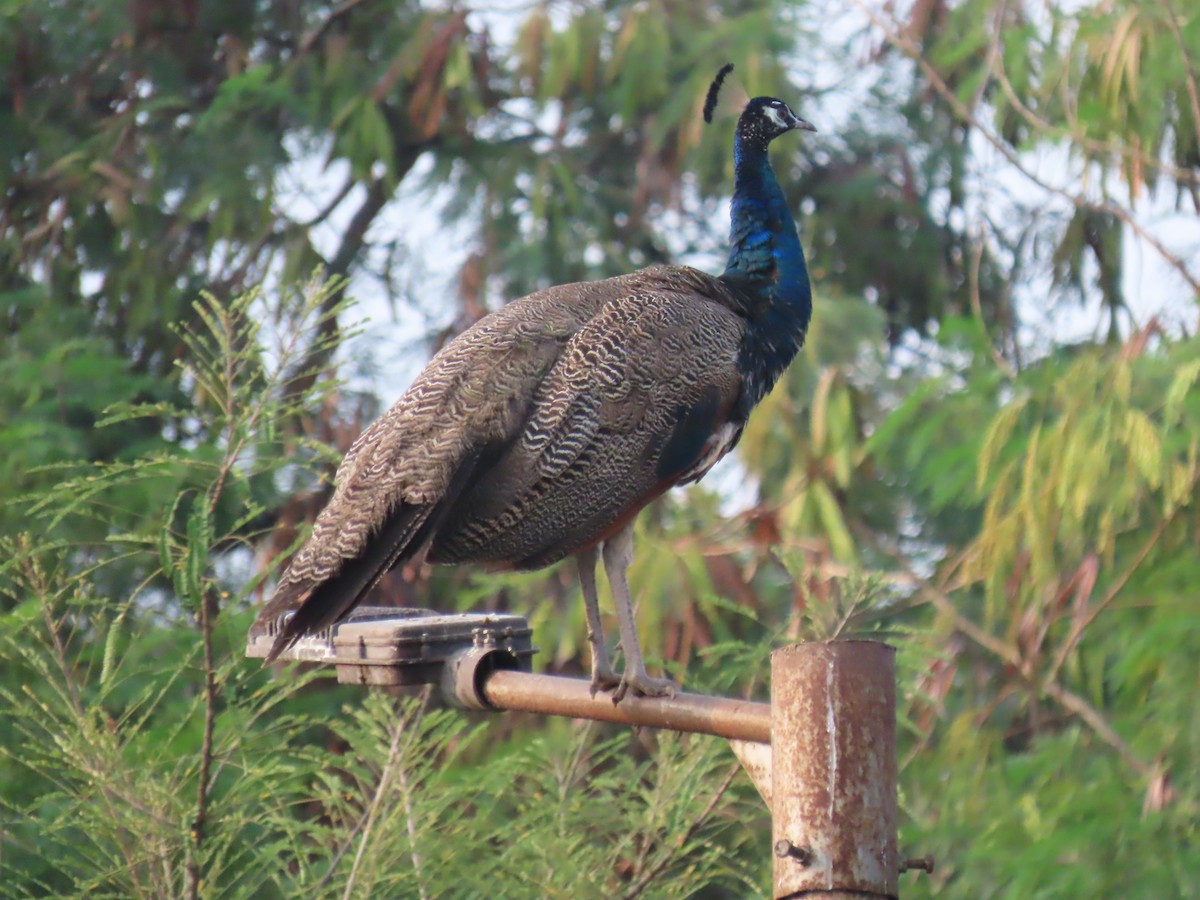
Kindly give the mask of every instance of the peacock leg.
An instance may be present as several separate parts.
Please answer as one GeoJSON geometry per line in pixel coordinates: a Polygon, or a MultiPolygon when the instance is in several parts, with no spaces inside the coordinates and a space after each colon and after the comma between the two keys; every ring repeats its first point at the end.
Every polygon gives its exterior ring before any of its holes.
{"type": "Polygon", "coordinates": [[[617,613],[622,645],[626,661],[623,676],[613,695],[613,703],[619,702],[630,688],[645,696],[674,696],[677,686],[668,679],[653,678],[647,674],[639,643],[627,579],[627,570],[633,555],[633,529],[631,524],[622,529],[604,543],[603,558],[617,613]]]}
{"type": "Polygon", "coordinates": [[[599,691],[609,690],[618,686],[621,680],[613,670],[605,642],[599,608],[597,587],[595,571],[598,553],[597,549],[592,548],[576,554],[576,559],[584,600],[587,621],[588,639],[591,646],[591,692],[593,697],[599,691]]]}

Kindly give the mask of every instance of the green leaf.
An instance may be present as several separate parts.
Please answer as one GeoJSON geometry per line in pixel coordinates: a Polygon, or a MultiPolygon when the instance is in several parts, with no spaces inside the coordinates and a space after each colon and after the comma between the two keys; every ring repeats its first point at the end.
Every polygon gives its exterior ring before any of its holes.
{"type": "Polygon", "coordinates": [[[1182,365],[1176,372],[1166,393],[1163,413],[1164,425],[1168,427],[1178,425],[1181,421],[1185,402],[1191,389],[1200,375],[1200,359],[1194,359],[1182,365]]]}
{"type": "Polygon", "coordinates": [[[1023,396],[1015,399],[1000,409],[993,419],[985,434],[979,452],[979,458],[975,482],[977,490],[982,491],[987,482],[990,470],[1003,451],[1029,401],[1029,396],[1023,396]]]}
{"type": "Polygon", "coordinates": [[[845,562],[853,562],[857,556],[854,542],[846,523],[845,517],[835,497],[826,484],[821,481],[813,481],[809,487],[809,492],[815,504],[823,533],[829,540],[831,548],[836,558],[845,562]]]}
{"type": "Polygon", "coordinates": [[[204,583],[208,560],[209,548],[213,539],[213,525],[207,497],[202,494],[196,494],[187,523],[187,542],[183,564],[183,597],[187,598],[197,609],[203,601],[204,583]]]}
{"type": "Polygon", "coordinates": [[[1125,443],[1139,472],[1151,487],[1158,488],[1162,485],[1163,469],[1162,442],[1157,429],[1145,413],[1137,409],[1128,409],[1125,419],[1125,443]]]}

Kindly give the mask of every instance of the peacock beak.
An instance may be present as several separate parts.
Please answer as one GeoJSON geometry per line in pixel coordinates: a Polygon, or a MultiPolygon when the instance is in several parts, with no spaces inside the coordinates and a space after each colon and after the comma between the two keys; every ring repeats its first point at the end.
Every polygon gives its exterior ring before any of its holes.
{"type": "Polygon", "coordinates": [[[794,128],[811,132],[817,132],[818,130],[813,124],[801,118],[796,117],[794,128]]]}

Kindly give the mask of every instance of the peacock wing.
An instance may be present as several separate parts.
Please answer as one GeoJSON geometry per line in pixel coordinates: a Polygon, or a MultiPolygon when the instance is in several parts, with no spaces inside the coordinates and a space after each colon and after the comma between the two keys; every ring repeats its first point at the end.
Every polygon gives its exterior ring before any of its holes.
{"type": "Polygon", "coordinates": [[[559,286],[515,301],[477,323],[443,348],[396,403],[357,438],[336,472],[334,495],[315,521],[311,535],[295,555],[254,627],[262,629],[288,611],[295,612],[278,636],[270,659],[303,635],[335,622],[349,612],[391,567],[420,553],[449,508],[466,487],[525,427],[537,390],[571,339],[631,276],[606,281],[559,286]]]}
{"type": "Polygon", "coordinates": [[[430,557],[436,561],[496,560],[530,568],[545,565],[605,537],[632,517],[644,504],[674,484],[698,478],[736,442],[741,429],[739,414],[742,381],[737,364],[745,321],[728,307],[675,278],[666,284],[653,284],[614,298],[570,338],[535,393],[528,418],[516,441],[460,500],[435,538],[430,557]]]}

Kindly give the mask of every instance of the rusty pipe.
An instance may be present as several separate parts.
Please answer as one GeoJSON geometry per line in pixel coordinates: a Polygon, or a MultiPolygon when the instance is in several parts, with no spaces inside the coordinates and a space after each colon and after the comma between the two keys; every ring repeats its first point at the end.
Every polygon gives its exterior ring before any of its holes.
{"type": "Polygon", "coordinates": [[[628,695],[616,705],[605,692],[592,696],[589,680],[529,673],[496,668],[474,681],[468,670],[462,672],[462,677],[472,679],[485,708],[516,710],[705,734],[726,738],[769,744],[771,729],[769,704],[736,699],[684,693],[668,698],[650,698],[628,695]]]}
{"type": "Polygon", "coordinates": [[[898,895],[896,717],[894,649],[882,643],[854,640],[806,643],[783,648],[772,653],[772,705],[774,709],[771,800],[775,846],[774,875],[775,898],[860,897],[893,898],[898,895]]]}

